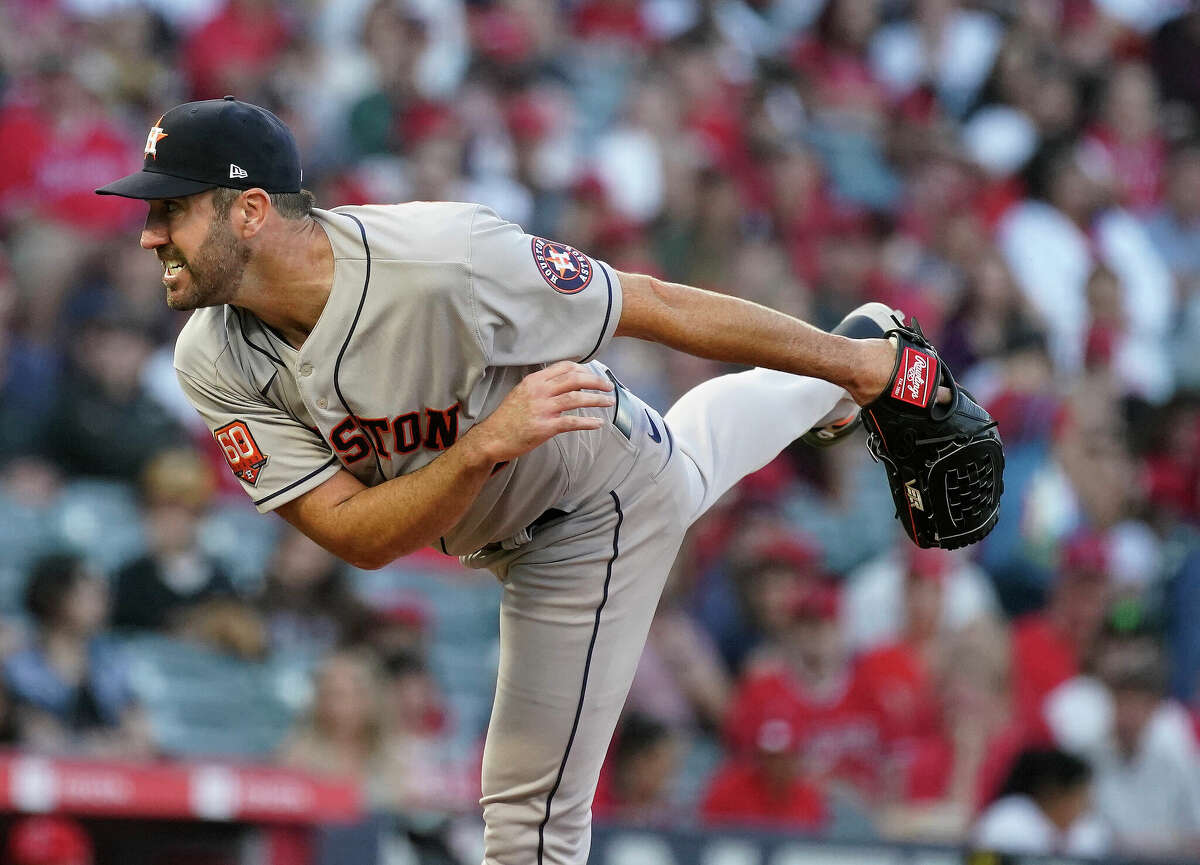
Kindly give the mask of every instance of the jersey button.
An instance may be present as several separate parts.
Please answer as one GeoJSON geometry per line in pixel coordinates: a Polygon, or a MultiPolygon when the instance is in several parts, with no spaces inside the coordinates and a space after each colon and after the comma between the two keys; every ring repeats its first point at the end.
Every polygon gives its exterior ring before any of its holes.
{"type": "Polygon", "coordinates": [[[328,400],[324,398],[318,400],[317,404],[319,408],[324,409],[328,408],[328,400]]]}
{"type": "Polygon", "coordinates": [[[311,363],[304,362],[299,368],[299,372],[301,376],[306,377],[310,376],[313,370],[311,363]]]}

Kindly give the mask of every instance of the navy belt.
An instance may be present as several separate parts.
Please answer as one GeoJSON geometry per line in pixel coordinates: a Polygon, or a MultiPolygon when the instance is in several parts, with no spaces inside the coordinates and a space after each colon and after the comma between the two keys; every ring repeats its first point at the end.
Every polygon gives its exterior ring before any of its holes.
{"type": "Polygon", "coordinates": [[[569,512],[564,511],[556,508],[549,508],[544,512],[529,525],[527,529],[531,534],[534,530],[543,526],[561,517],[569,516],[569,512]]]}

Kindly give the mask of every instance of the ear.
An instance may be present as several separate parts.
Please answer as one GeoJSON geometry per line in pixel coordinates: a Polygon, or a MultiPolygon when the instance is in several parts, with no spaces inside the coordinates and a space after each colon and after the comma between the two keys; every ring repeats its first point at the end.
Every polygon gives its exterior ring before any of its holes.
{"type": "Polygon", "coordinates": [[[244,239],[249,239],[257,235],[265,226],[272,208],[269,195],[266,191],[260,188],[252,188],[242,193],[232,207],[233,223],[233,230],[244,239]]]}

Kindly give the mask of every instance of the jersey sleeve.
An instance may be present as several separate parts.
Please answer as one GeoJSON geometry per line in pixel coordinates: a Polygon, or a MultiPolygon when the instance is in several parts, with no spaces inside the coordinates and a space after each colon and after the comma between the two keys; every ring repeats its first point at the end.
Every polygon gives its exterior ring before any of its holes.
{"type": "Polygon", "coordinates": [[[490,209],[480,206],[473,216],[470,241],[471,314],[488,364],[496,366],[519,366],[549,363],[567,359],[582,362],[592,359],[611,339],[621,314],[621,287],[614,269],[569,246],[524,233],[519,226],[501,219],[490,209]]]}
{"type": "Polygon", "coordinates": [[[230,468],[260,513],[266,513],[318,486],[340,469],[338,458],[317,431],[305,426],[286,412],[264,400],[233,392],[197,379],[177,369],[178,380],[186,396],[203,418],[223,451],[230,468]]]}

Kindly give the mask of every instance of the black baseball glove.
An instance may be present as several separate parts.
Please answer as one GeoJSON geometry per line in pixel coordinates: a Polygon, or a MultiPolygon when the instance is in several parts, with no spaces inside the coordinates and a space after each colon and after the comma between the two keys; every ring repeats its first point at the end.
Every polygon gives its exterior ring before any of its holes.
{"type": "Polygon", "coordinates": [[[884,464],[897,510],[896,516],[917,546],[952,549],[975,543],[987,535],[996,524],[1003,485],[1004,451],[994,420],[956,381],[925,336],[914,318],[907,327],[896,319],[897,327],[887,333],[898,346],[897,362],[888,386],[876,400],[863,407],[861,415],[868,434],[867,445],[873,457],[884,464]],[[939,385],[951,392],[950,402],[938,403],[939,385]]]}

